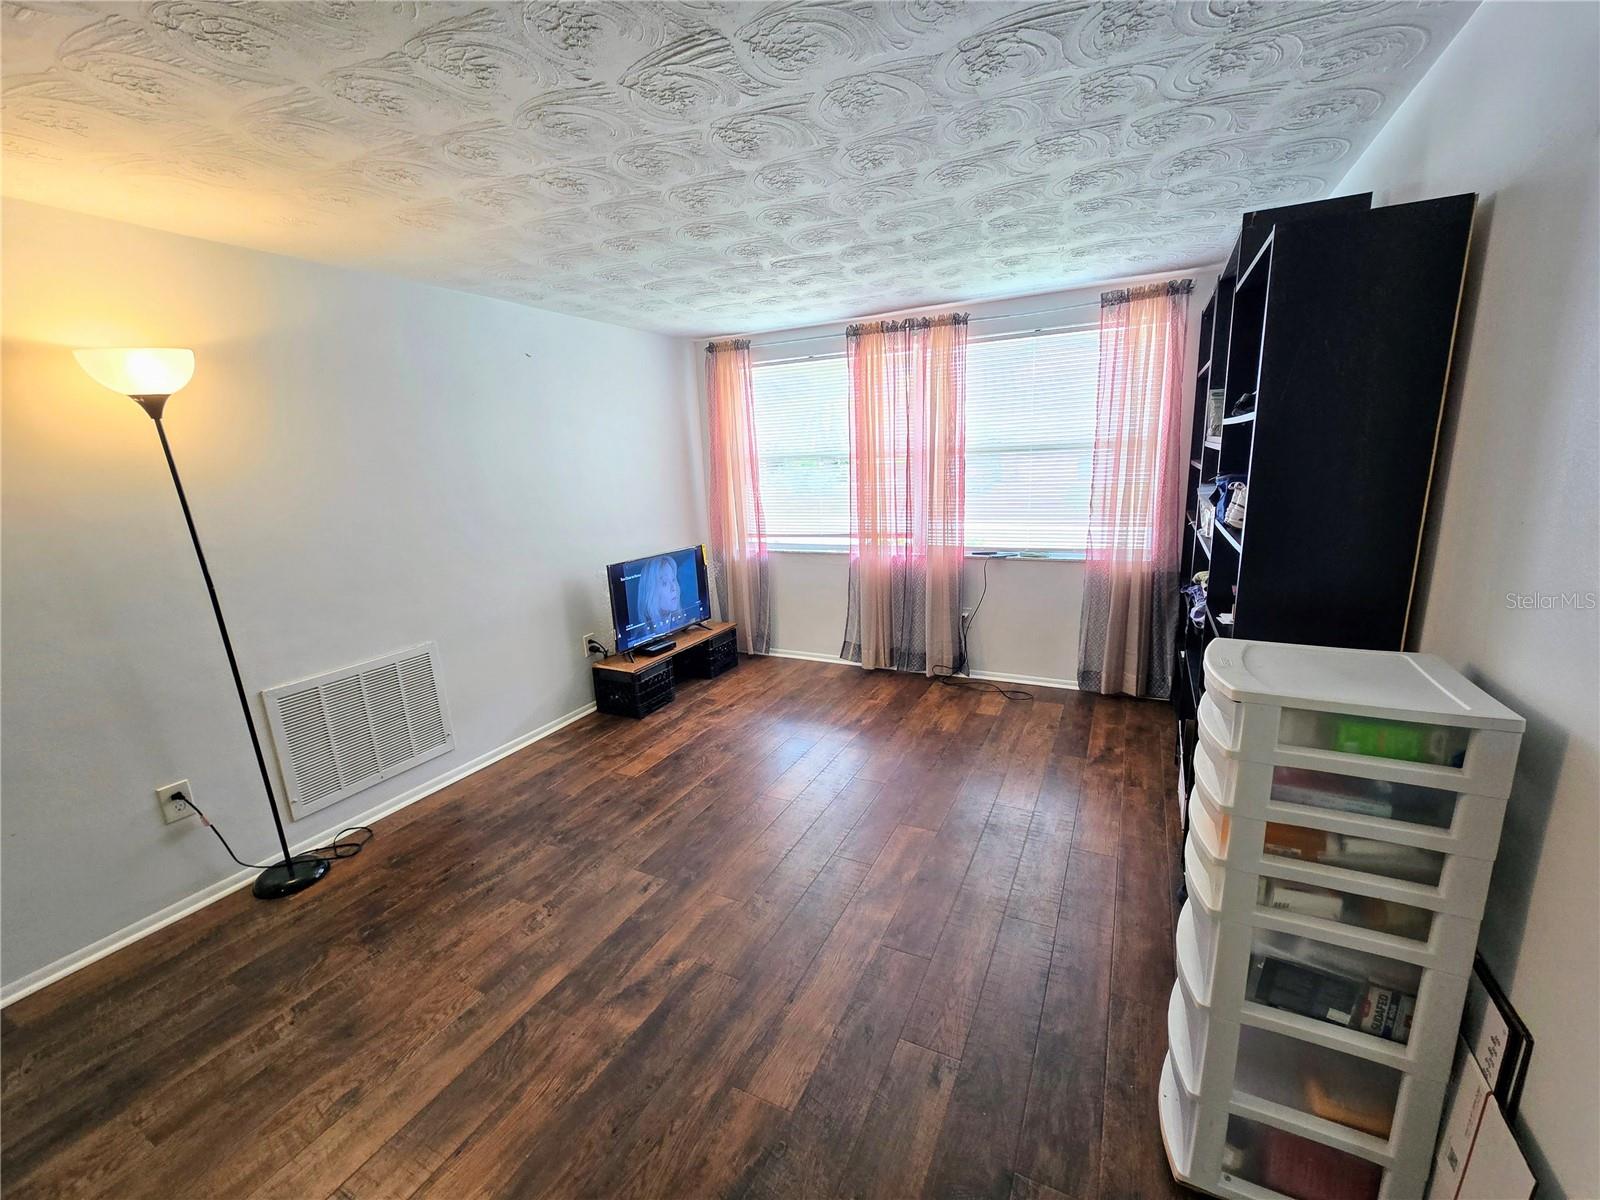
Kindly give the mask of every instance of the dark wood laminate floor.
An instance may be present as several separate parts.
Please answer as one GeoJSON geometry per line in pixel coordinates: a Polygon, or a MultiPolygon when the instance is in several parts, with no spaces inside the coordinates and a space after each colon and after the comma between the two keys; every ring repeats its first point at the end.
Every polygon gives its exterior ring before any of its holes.
{"type": "Polygon", "coordinates": [[[1166,707],[1045,691],[1031,704],[933,684],[923,678],[769,657],[681,692],[677,704],[641,722],[592,716],[381,823],[370,848],[304,895],[268,906],[240,892],[4,1011],[0,1165],[7,1200],[53,1197],[426,1198],[575,1196],[1145,1198],[1173,1194],[1156,1125],[1156,1099],[1170,985],[1176,835],[1166,707]]]}

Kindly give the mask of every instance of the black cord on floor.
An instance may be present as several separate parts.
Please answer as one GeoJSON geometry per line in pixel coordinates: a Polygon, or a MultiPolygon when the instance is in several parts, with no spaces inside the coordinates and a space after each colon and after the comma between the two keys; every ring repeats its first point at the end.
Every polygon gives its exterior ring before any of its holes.
{"type": "MultiPolygon", "coordinates": [[[[373,837],[372,828],[365,826],[354,826],[340,831],[330,843],[292,856],[291,862],[304,862],[322,860],[330,861],[353,857],[360,852],[373,837]]],[[[175,793],[173,799],[180,799],[199,816],[202,824],[209,828],[221,843],[229,856],[237,865],[253,870],[265,870],[282,863],[252,864],[239,859],[222,833],[193,802],[192,798],[181,793],[175,793]]]]}
{"type": "Polygon", "coordinates": [[[953,668],[934,668],[934,678],[945,686],[967,690],[995,692],[1012,701],[1032,701],[1036,698],[1031,693],[1021,688],[1007,688],[991,682],[971,679],[968,673],[967,633],[970,626],[977,616],[987,592],[989,563],[992,556],[985,555],[980,595],[971,612],[960,620],[957,662],[953,668]]]}

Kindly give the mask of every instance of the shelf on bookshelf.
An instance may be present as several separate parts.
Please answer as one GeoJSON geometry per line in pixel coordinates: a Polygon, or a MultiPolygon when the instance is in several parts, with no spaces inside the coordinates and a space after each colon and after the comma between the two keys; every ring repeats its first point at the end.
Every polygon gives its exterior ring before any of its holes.
{"type": "MultiPolygon", "coordinates": [[[[1239,537],[1224,523],[1218,522],[1212,527],[1221,533],[1222,537],[1232,546],[1235,551],[1242,554],[1242,545],[1239,537]]],[[[1238,533],[1242,535],[1242,530],[1238,533]]]]}
{"type": "Polygon", "coordinates": [[[1221,445],[1221,440],[1219,436],[1216,438],[1205,438],[1202,445],[1207,449],[1220,449],[1221,445]]]}
{"type": "Polygon", "coordinates": [[[1249,265],[1239,276],[1234,285],[1235,292],[1246,286],[1254,269],[1268,254],[1274,242],[1276,230],[1268,234],[1249,265]]]}
{"type": "Polygon", "coordinates": [[[1224,418],[1223,423],[1224,426],[1230,426],[1246,424],[1254,421],[1256,415],[1254,409],[1250,412],[1224,418]]]}

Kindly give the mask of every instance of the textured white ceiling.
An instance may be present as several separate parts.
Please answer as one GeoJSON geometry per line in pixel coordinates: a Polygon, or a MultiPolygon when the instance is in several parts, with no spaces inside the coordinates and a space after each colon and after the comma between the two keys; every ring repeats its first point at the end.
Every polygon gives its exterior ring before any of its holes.
{"type": "Polygon", "coordinates": [[[1241,210],[1323,197],[1470,13],[1471,5],[1346,2],[1029,4],[907,0],[884,3],[229,3],[159,0],[152,3],[5,3],[3,34],[5,189],[11,195],[301,257],[384,270],[567,312],[679,333],[758,331],[953,299],[1027,293],[1218,260],[1228,248],[1241,210]]]}

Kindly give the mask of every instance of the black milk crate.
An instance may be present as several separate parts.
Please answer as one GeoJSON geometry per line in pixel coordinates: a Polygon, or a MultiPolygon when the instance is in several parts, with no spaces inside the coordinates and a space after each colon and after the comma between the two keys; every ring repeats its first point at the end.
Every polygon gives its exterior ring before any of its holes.
{"type": "Polygon", "coordinates": [[[722,631],[680,653],[675,660],[680,664],[684,677],[714,678],[738,666],[736,630],[731,628],[722,631]]]}
{"type": "Polygon", "coordinates": [[[640,718],[671,703],[675,695],[675,681],[673,659],[664,659],[636,672],[623,672],[595,668],[593,672],[597,710],[607,714],[640,718]]]}

